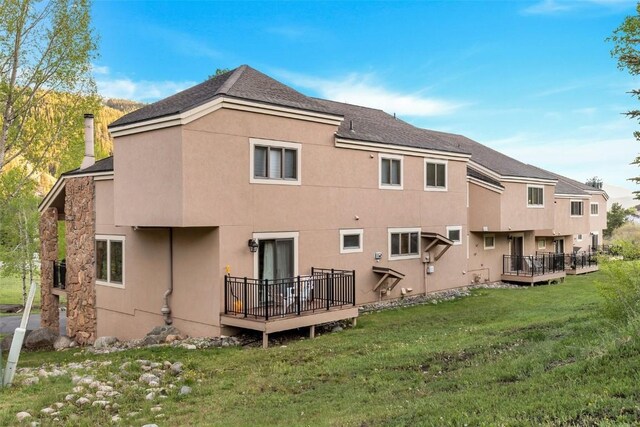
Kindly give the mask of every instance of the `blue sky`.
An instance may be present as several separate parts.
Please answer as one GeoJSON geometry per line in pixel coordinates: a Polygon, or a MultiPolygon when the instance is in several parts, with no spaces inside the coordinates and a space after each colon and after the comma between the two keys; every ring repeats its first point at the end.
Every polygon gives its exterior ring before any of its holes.
{"type": "Polygon", "coordinates": [[[101,41],[94,71],[100,95],[152,102],[204,80],[218,68],[233,68],[245,63],[307,94],[382,109],[420,127],[459,133],[519,159],[582,181],[596,175],[607,183],[637,190],[626,178],[640,175],[638,167],[628,165],[640,150],[631,133],[640,127],[620,113],[639,106],[626,92],[639,86],[639,80],[618,69],[605,40],[627,15],[635,13],[635,2],[614,0],[569,1],[545,0],[541,1],[405,2],[401,1],[195,2],[96,1],[93,5],[93,26],[101,41]]]}

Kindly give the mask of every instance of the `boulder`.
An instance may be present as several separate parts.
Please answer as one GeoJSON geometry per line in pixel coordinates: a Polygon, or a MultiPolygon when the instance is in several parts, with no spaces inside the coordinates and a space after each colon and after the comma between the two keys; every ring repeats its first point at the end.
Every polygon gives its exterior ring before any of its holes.
{"type": "Polygon", "coordinates": [[[67,336],[63,335],[59,336],[53,344],[54,349],[57,350],[61,350],[65,349],[70,348],[73,341],[67,336]]]}
{"type": "Polygon", "coordinates": [[[147,346],[151,345],[160,344],[163,340],[160,335],[151,335],[147,334],[141,341],[141,345],[143,346],[147,346]]]}
{"type": "Polygon", "coordinates": [[[53,345],[59,335],[48,328],[40,328],[35,330],[34,330],[29,334],[25,340],[24,344],[25,348],[32,350],[36,350],[45,349],[49,350],[53,349],[53,345]]]}
{"type": "Polygon", "coordinates": [[[181,335],[181,333],[178,329],[173,326],[167,325],[161,325],[163,326],[158,326],[152,329],[146,336],[159,336],[159,342],[164,342],[168,335],[181,335]]]}
{"type": "Polygon", "coordinates": [[[118,343],[118,339],[116,337],[112,336],[103,336],[96,339],[93,345],[94,348],[98,349],[107,348],[112,346],[118,343]]]}
{"type": "MultiPolygon", "coordinates": [[[[8,352],[10,349],[13,337],[13,334],[9,334],[4,337],[0,342],[0,348],[2,352],[8,352]]],[[[26,339],[32,331],[33,330],[26,330],[25,333],[25,341],[27,340],[26,339]]],[[[25,343],[23,340],[23,348],[25,347],[25,343]]]]}

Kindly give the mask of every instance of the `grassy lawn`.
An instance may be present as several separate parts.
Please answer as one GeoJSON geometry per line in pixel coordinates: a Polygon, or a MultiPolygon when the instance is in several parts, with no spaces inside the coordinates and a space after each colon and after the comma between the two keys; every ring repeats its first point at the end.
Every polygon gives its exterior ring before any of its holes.
{"type": "MultiPolygon", "coordinates": [[[[15,276],[6,277],[0,276],[0,304],[23,304],[22,291],[22,278],[15,276]]],[[[37,288],[33,304],[34,308],[40,306],[40,293],[39,288],[37,288]]],[[[5,315],[15,315],[13,314],[4,314],[0,313],[0,316],[5,315]]],[[[29,285],[27,282],[27,293],[29,290],[29,285]]],[[[39,281],[39,277],[33,280],[39,281]]]]}
{"type": "MultiPolygon", "coordinates": [[[[640,417],[640,339],[636,338],[617,339],[611,330],[612,325],[601,317],[594,275],[568,278],[564,284],[523,289],[478,290],[470,297],[450,302],[388,311],[361,316],[357,327],[311,340],[301,339],[267,350],[230,348],[194,351],[165,348],[146,349],[101,356],[76,355],[72,352],[26,354],[21,360],[22,366],[37,366],[45,362],[65,363],[89,358],[114,361],[101,375],[117,373],[121,362],[138,359],[182,361],[187,369],[183,379],[194,388],[187,397],[172,393],[162,402],[167,418],[156,421],[143,392],[120,402],[119,415],[138,410],[140,419],[122,422],[139,426],[149,421],[162,425],[330,425],[334,426],[428,425],[604,425],[635,424],[640,417]]],[[[39,385],[0,391],[0,425],[14,424],[17,411],[28,410],[37,415],[41,408],[61,400],[72,386],[69,376],[43,380],[39,385]]],[[[63,411],[60,424],[89,425],[109,425],[113,412],[98,408],[81,408],[73,416],[63,411]]]]}

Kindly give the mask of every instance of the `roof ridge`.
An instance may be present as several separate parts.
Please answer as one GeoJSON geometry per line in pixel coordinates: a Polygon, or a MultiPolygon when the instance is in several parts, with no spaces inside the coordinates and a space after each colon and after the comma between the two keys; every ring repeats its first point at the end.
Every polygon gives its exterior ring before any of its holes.
{"type": "Polygon", "coordinates": [[[238,67],[233,71],[231,76],[227,78],[227,79],[217,92],[219,94],[227,94],[228,92],[233,86],[248,67],[246,64],[238,67]]]}

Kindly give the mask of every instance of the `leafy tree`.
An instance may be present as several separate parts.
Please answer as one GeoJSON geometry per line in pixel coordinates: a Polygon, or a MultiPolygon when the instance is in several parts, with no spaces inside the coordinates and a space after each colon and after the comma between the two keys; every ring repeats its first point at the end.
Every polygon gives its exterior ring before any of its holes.
{"type": "Polygon", "coordinates": [[[23,303],[26,303],[27,293],[27,284],[32,281],[37,271],[35,255],[38,251],[39,241],[39,232],[38,228],[39,218],[37,207],[39,200],[35,195],[35,181],[28,181],[24,186],[24,191],[15,192],[15,186],[20,184],[24,172],[18,168],[14,168],[0,177],[0,197],[6,198],[8,194],[16,193],[15,197],[8,200],[2,208],[2,214],[0,218],[0,258],[2,262],[1,275],[21,276],[22,282],[23,303]]]}
{"type": "MultiPolygon", "coordinates": [[[[640,75],[640,2],[636,6],[636,14],[631,16],[627,16],[619,27],[615,29],[612,35],[606,40],[613,43],[611,54],[618,62],[618,68],[622,70],[626,70],[632,75],[640,75]]],[[[625,113],[628,117],[636,120],[640,119],[640,110],[635,109],[625,113]]],[[[640,89],[633,89],[629,93],[640,100],[640,89]]],[[[640,154],[630,164],[640,165],[640,154]]],[[[628,179],[640,185],[640,176],[628,179]]],[[[635,131],[634,136],[637,141],[640,141],[640,131],[635,131]]],[[[640,191],[635,191],[636,198],[640,198],[640,191]]]]}
{"type": "Polygon", "coordinates": [[[602,179],[601,179],[596,176],[594,176],[586,181],[585,184],[589,186],[593,187],[597,189],[602,189],[603,183],[602,179]]]}
{"type": "Polygon", "coordinates": [[[82,113],[89,111],[89,106],[96,106],[95,87],[91,74],[91,62],[95,55],[95,41],[90,27],[89,0],[51,0],[45,3],[34,0],[1,0],[0,5],[0,173],[5,173],[7,165],[17,159],[31,167],[21,169],[25,174],[5,200],[15,196],[25,184],[30,176],[43,168],[62,154],[75,158],[79,154],[67,149],[82,135],[82,113]]]}
{"type": "Polygon", "coordinates": [[[621,204],[617,203],[613,203],[612,207],[607,213],[607,228],[605,231],[605,237],[611,237],[612,233],[617,229],[627,222],[627,217],[631,215],[635,214],[635,210],[631,208],[624,209],[621,204]]]}
{"type": "Polygon", "coordinates": [[[217,68],[214,74],[213,75],[209,75],[207,79],[209,80],[215,77],[226,73],[232,70],[228,68],[217,68]]]}

